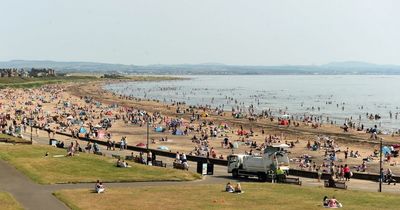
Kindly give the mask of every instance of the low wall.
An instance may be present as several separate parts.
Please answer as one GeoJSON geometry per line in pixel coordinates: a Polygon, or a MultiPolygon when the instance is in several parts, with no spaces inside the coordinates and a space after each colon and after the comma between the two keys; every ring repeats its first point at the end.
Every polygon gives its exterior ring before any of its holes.
{"type": "MultiPolygon", "coordinates": [[[[187,160],[195,162],[206,162],[222,166],[227,166],[228,164],[227,160],[219,159],[209,158],[194,156],[187,155],[187,160]]],[[[353,172],[352,178],[357,179],[375,181],[379,181],[379,175],[374,173],[363,173],[353,172]]],[[[295,169],[290,169],[289,174],[295,176],[309,178],[313,178],[317,179],[317,173],[313,172],[295,169]]],[[[148,149],[154,154],[160,156],[172,158],[176,158],[176,153],[171,152],[162,150],[152,149],[148,149]]],[[[78,138],[84,141],[89,141],[93,143],[96,142],[97,144],[106,146],[107,142],[99,140],[87,138],[78,138]]],[[[129,150],[139,152],[147,152],[146,148],[128,145],[127,148],[129,150]]],[[[72,135],[67,133],[59,132],[55,133],[64,136],[72,137],[72,135]]],[[[321,179],[328,179],[331,174],[323,173],[321,179]]],[[[400,182],[400,176],[393,176],[398,181],[396,182],[400,182]]],[[[43,129],[42,127],[38,129],[43,129]]]]}

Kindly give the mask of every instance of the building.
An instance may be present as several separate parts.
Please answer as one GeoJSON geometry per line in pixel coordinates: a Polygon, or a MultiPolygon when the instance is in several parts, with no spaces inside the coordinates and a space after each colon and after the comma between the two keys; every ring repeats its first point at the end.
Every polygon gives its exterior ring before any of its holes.
{"type": "Polygon", "coordinates": [[[0,69],[0,77],[43,77],[56,76],[55,71],[55,70],[47,68],[39,69],[32,68],[30,71],[28,71],[24,69],[10,68],[2,68],[4,69],[0,69]]]}
{"type": "Polygon", "coordinates": [[[43,77],[56,76],[54,69],[47,68],[39,69],[32,68],[29,74],[29,76],[34,77],[43,77]]]}

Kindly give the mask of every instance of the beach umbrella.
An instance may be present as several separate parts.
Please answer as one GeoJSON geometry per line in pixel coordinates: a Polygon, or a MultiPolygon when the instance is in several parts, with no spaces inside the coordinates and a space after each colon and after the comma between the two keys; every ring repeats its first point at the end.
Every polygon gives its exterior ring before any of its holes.
{"type": "Polygon", "coordinates": [[[145,147],[146,145],[144,143],[140,143],[135,146],[141,147],[145,147]]]}
{"type": "Polygon", "coordinates": [[[169,151],[169,148],[165,146],[159,146],[158,149],[163,150],[169,151]]]}
{"type": "Polygon", "coordinates": [[[164,130],[165,129],[161,127],[161,126],[158,127],[154,130],[157,132],[163,132],[164,130]]]}
{"type": "Polygon", "coordinates": [[[389,147],[385,146],[383,147],[382,148],[382,153],[385,155],[387,155],[391,153],[391,151],[389,147]]]}
{"type": "Polygon", "coordinates": [[[79,131],[79,133],[86,133],[87,132],[85,128],[83,127],[81,127],[79,131]]]}

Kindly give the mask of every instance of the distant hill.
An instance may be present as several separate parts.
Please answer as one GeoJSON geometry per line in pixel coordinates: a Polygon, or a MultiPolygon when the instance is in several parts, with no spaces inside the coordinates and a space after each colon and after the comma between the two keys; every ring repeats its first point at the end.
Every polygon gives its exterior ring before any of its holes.
{"type": "Polygon", "coordinates": [[[337,62],[321,65],[296,65],[274,66],[254,66],[228,65],[216,63],[192,64],[162,65],[149,65],[145,66],[103,63],[91,62],[63,62],[43,60],[10,60],[12,61],[0,62],[0,68],[53,68],[60,72],[82,72],[105,73],[140,74],[149,74],[174,75],[178,74],[187,75],[203,75],[207,74],[220,75],[230,75],[234,74],[253,75],[260,75],[264,74],[277,75],[287,75],[291,74],[306,75],[320,74],[324,75],[335,74],[381,74],[400,75],[400,66],[394,65],[380,65],[362,62],[349,61],[343,62],[337,62]]]}

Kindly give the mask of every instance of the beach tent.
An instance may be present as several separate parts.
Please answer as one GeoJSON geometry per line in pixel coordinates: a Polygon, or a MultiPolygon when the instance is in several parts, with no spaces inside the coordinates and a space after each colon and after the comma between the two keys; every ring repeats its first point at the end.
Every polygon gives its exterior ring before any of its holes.
{"type": "Polygon", "coordinates": [[[288,120],[284,119],[285,120],[281,120],[279,123],[279,125],[289,125],[289,124],[288,120]]]}
{"type": "Polygon", "coordinates": [[[88,131],[83,127],[82,126],[79,130],[79,133],[86,133],[88,131]]]}
{"type": "Polygon", "coordinates": [[[64,107],[70,107],[71,105],[71,103],[69,102],[65,102],[63,103],[64,107]]]}
{"type": "Polygon", "coordinates": [[[243,130],[238,130],[237,133],[237,135],[246,135],[249,133],[247,131],[243,130]]]}
{"type": "Polygon", "coordinates": [[[201,114],[201,117],[208,117],[209,116],[208,113],[204,112],[201,114]]]}
{"type": "Polygon", "coordinates": [[[159,126],[155,128],[155,131],[158,132],[164,132],[165,130],[163,127],[159,126]]]}
{"type": "Polygon", "coordinates": [[[70,120],[74,119],[71,115],[69,116],[65,119],[70,120]]]}
{"type": "Polygon", "coordinates": [[[391,154],[391,149],[388,147],[387,146],[383,146],[382,148],[382,152],[385,156],[391,154]]]}
{"type": "Polygon", "coordinates": [[[163,150],[169,151],[169,148],[165,146],[159,146],[158,149],[163,150]]]}
{"type": "Polygon", "coordinates": [[[236,113],[235,116],[235,118],[242,118],[243,117],[241,113],[236,113]]]}
{"type": "Polygon", "coordinates": [[[140,147],[145,147],[147,145],[143,143],[140,143],[135,146],[140,147]]]}
{"type": "Polygon", "coordinates": [[[174,133],[171,134],[176,135],[183,135],[183,131],[179,129],[178,129],[172,132],[174,133]]]}
{"type": "Polygon", "coordinates": [[[76,119],[72,119],[71,122],[73,124],[77,125],[81,125],[84,123],[81,121],[76,119]]]}

